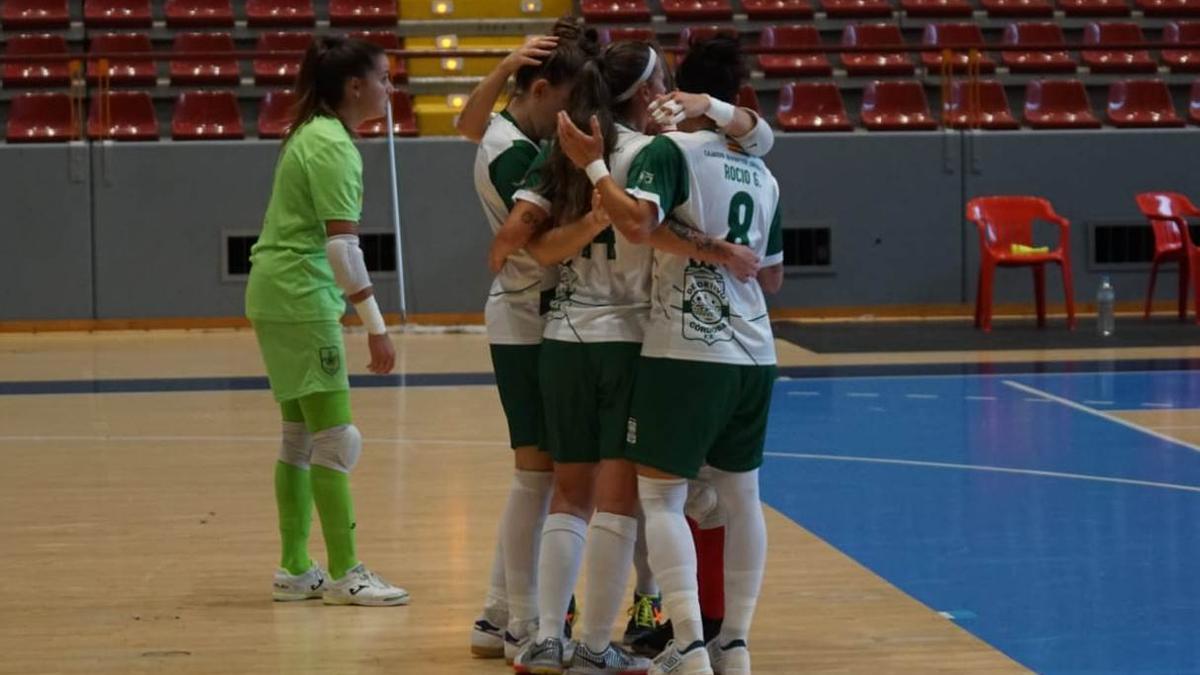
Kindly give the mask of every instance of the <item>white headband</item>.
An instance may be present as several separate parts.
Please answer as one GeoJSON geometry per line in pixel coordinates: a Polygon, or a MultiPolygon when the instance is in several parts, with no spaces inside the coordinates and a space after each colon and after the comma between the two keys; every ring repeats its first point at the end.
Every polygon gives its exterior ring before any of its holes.
{"type": "Polygon", "coordinates": [[[626,90],[613,101],[617,103],[623,102],[631,98],[639,86],[648,80],[651,76],[657,63],[657,55],[654,49],[650,46],[649,51],[649,59],[641,76],[626,90]]]}

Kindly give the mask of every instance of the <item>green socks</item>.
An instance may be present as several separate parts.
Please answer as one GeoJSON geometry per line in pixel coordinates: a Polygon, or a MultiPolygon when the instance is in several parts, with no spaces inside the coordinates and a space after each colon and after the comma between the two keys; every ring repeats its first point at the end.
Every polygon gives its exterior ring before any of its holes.
{"type": "Polygon", "coordinates": [[[329,572],[332,579],[339,579],[359,563],[355,547],[355,519],[348,474],[314,465],[310,468],[312,496],[317,506],[328,555],[329,572]]]}
{"type": "Polygon", "coordinates": [[[277,460],[275,468],[275,493],[279,517],[279,527],[282,545],[280,566],[293,575],[303,574],[311,568],[313,563],[308,552],[308,541],[311,529],[313,500],[312,489],[308,470],[277,460]]]}

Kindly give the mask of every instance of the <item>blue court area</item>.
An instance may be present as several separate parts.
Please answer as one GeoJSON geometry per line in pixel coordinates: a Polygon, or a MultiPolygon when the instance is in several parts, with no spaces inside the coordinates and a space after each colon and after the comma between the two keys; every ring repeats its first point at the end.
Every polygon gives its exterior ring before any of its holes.
{"type": "Polygon", "coordinates": [[[823,377],[783,380],[776,387],[762,481],[764,501],[902,590],[1026,666],[1038,672],[1199,672],[1200,664],[1200,448],[1120,422],[1108,411],[1200,408],[1200,372],[1162,371],[866,377],[823,377]]]}

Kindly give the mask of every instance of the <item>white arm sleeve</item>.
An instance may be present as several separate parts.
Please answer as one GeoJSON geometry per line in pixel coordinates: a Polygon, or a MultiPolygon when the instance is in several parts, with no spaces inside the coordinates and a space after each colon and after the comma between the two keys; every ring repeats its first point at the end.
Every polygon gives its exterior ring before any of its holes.
{"type": "Polygon", "coordinates": [[[746,109],[755,119],[755,126],[747,133],[741,136],[731,136],[749,155],[760,157],[767,155],[773,146],[775,138],[771,126],[760,116],[746,109]]]}
{"type": "Polygon", "coordinates": [[[360,246],[358,236],[350,234],[340,234],[329,237],[326,242],[325,250],[337,284],[346,296],[350,296],[370,286],[371,283],[360,246]]]}

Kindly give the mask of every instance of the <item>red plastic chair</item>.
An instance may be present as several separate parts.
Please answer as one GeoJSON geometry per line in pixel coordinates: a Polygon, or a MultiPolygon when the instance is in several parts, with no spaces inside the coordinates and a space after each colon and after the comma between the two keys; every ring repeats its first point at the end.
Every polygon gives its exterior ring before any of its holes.
{"type": "Polygon", "coordinates": [[[159,137],[158,123],[153,103],[149,93],[144,91],[112,91],[107,94],[92,96],[89,108],[88,127],[88,136],[93,139],[108,139],[120,141],[156,141],[159,137]]]}
{"type": "Polygon", "coordinates": [[[398,17],[396,0],[329,0],[329,17],[331,26],[380,25],[396,25],[398,17]]]}
{"type": "Polygon", "coordinates": [[[1073,80],[1038,80],[1028,83],[1025,96],[1024,121],[1034,129],[1101,128],[1101,123],[1093,114],[1087,92],[1081,81],[1073,80]]]}
{"type": "Polygon", "coordinates": [[[64,29],[70,26],[70,17],[67,0],[6,0],[0,9],[0,21],[5,31],[53,29],[64,29]]]}
{"type": "Polygon", "coordinates": [[[951,87],[948,115],[945,125],[955,128],[968,128],[975,127],[991,130],[1009,130],[1018,129],[1020,125],[1011,112],[1004,87],[999,81],[991,80],[979,81],[978,108],[974,110],[971,101],[972,93],[968,82],[956,80],[951,87]],[[973,117],[972,112],[978,113],[973,117]]]}
{"type": "Polygon", "coordinates": [[[820,0],[821,6],[826,14],[827,18],[849,19],[884,18],[892,16],[893,8],[888,0],[820,0]]]}
{"type": "Polygon", "coordinates": [[[1193,286],[1196,308],[1196,322],[1200,324],[1200,251],[1190,238],[1188,218],[1200,217],[1200,211],[1182,194],[1167,192],[1146,192],[1135,195],[1139,209],[1148,220],[1153,229],[1155,244],[1148,289],[1144,307],[1143,318],[1147,321],[1150,316],[1158,269],[1163,262],[1177,262],[1180,266],[1178,278],[1178,317],[1180,321],[1186,321],[1189,284],[1193,286]]]}
{"type": "MultiPolygon", "coordinates": [[[[1134,50],[1083,50],[1083,62],[1093,73],[1152,73],[1157,71],[1157,65],[1145,48],[1134,50]]],[[[1083,43],[1088,45],[1103,44],[1135,44],[1144,42],[1144,36],[1141,28],[1137,23],[1125,22],[1104,23],[1092,22],[1085,27],[1083,43]]]]}
{"type": "Polygon", "coordinates": [[[919,18],[966,18],[973,15],[973,6],[966,0],[901,0],[900,5],[908,17],[919,18]]]}
{"type": "Polygon", "coordinates": [[[315,24],[315,15],[312,0],[247,0],[245,7],[248,25],[252,27],[279,26],[303,26],[310,27],[315,24]]]}
{"type": "Polygon", "coordinates": [[[923,87],[919,81],[876,81],[867,84],[863,93],[861,119],[864,126],[869,130],[877,131],[898,130],[932,130],[937,128],[938,124],[931,113],[923,87]]]}
{"type": "MultiPolygon", "coordinates": [[[[107,78],[112,85],[153,86],[157,81],[157,70],[153,59],[126,59],[109,57],[107,78]]],[[[94,53],[146,53],[154,50],[149,35],[137,33],[109,33],[95,35],[91,38],[90,51],[94,53]]],[[[94,85],[100,81],[100,60],[90,58],[87,63],[87,80],[94,85]]]]}
{"type": "MultiPolygon", "coordinates": [[[[264,56],[254,59],[252,68],[256,85],[293,84],[299,72],[302,56],[298,54],[294,56],[264,56]]],[[[256,51],[279,51],[304,52],[313,42],[313,34],[305,32],[271,32],[260,34],[256,47],[256,51]]]]}
{"type": "Polygon", "coordinates": [[[651,18],[651,12],[646,0],[580,0],[581,13],[587,22],[649,22],[651,18]]]}
{"type": "Polygon", "coordinates": [[[692,42],[710,39],[718,35],[725,34],[737,37],[737,31],[732,28],[715,25],[707,26],[689,26],[682,29],[679,34],[679,45],[684,46],[692,44],[692,42]]]}
{"type": "Polygon", "coordinates": [[[1200,80],[1196,80],[1191,87],[1189,101],[1189,119],[1195,124],[1200,124],[1200,80]]]}
{"type": "Polygon", "coordinates": [[[639,28],[623,27],[619,28],[615,27],[609,28],[598,28],[597,35],[598,40],[601,45],[605,45],[619,41],[634,41],[655,42],[656,38],[655,31],[651,28],[639,28]]]}
{"type": "MultiPolygon", "coordinates": [[[[828,76],[832,74],[832,67],[824,53],[808,53],[788,54],[780,53],[759,55],[759,65],[767,77],[828,76]]],[[[760,47],[815,47],[821,44],[820,35],[816,27],[809,25],[800,26],[767,26],[760,35],[760,47]]]]}
{"type": "MultiPolygon", "coordinates": [[[[915,67],[907,52],[844,52],[840,58],[849,76],[912,75],[915,71],[915,67]]],[[[904,40],[898,25],[885,23],[855,24],[846,26],[843,30],[841,42],[842,46],[881,46],[904,45],[904,40]]]]}
{"type": "Polygon", "coordinates": [[[9,143],[52,142],[65,142],[77,136],[79,122],[73,116],[70,97],[64,93],[38,93],[26,92],[17,95],[11,101],[6,132],[6,138],[9,143]]]}
{"type": "Polygon", "coordinates": [[[742,0],[741,4],[749,19],[771,21],[802,19],[811,19],[815,13],[810,0],[742,0]]]}
{"type": "Polygon", "coordinates": [[[753,85],[749,84],[743,84],[739,89],[736,102],[737,106],[750,109],[761,116],[761,108],[758,97],[753,85]]]}
{"type": "Polygon", "coordinates": [[[1189,17],[1200,16],[1200,0],[1135,0],[1136,7],[1142,11],[1146,17],[1157,17],[1184,16],[1189,17]]]}
{"type": "Polygon", "coordinates": [[[733,9],[729,0],[661,0],[662,11],[668,21],[697,21],[716,20],[723,21],[732,19],[733,9]]]}
{"type": "MultiPolygon", "coordinates": [[[[1066,50],[1059,51],[1006,51],[1002,53],[1002,62],[1012,73],[1056,72],[1074,73],[1078,65],[1066,50]]],[[[1011,24],[1006,27],[1003,34],[1002,43],[1006,45],[1037,44],[1067,44],[1061,28],[1057,23],[1046,22],[1044,23],[1021,23],[1011,24]]]]}
{"type": "Polygon", "coordinates": [[[260,103],[257,121],[258,137],[265,139],[275,139],[282,138],[287,132],[294,118],[293,111],[296,101],[295,91],[288,89],[280,90],[268,91],[260,103]]]}
{"type": "Polygon", "coordinates": [[[1129,128],[1138,127],[1182,127],[1186,123],[1177,115],[1169,90],[1162,80],[1123,80],[1114,83],[1109,87],[1107,113],[1109,122],[1117,127],[1129,128]]]}
{"type": "Polygon", "coordinates": [[[989,17],[1015,18],[1022,17],[1052,17],[1054,12],[1054,6],[1050,0],[982,0],[982,5],[989,17]]]}
{"type": "Polygon", "coordinates": [[[1164,27],[1163,36],[1165,42],[1196,47],[1193,49],[1168,49],[1161,52],[1163,62],[1168,65],[1172,72],[1200,72],[1200,22],[1171,22],[1164,27]]]}
{"type": "Polygon", "coordinates": [[[821,131],[851,131],[853,127],[845,108],[840,92],[835,84],[827,82],[817,83],[793,83],[785,85],[780,91],[777,120],[781,128],[788,131],[816,132],[821,131]]]}
{"type": "Polygon", "coordinates": [[[232,52],[236,49],[231,35],[227,33],[178,33],[173,44],[173,56],[169,66],[170,81],[172,85],[240,84],[239,61],[233,57],[215,57],[185,58],[188,53],[209,52],[232,52]]]}
{"type": "Polygon", "coordinates": [[[84,23],[88,28],[107,27],[119,28],[138,27],[150,27],[153,22],[150,0],[86,0],[84,4],[84,23]]]}
{"type": "Polygon", "coordinates": [[[1059,0],[1059,7],[1067,17],[1112,16],[1128,16],[1131,12],[1126,0],[1059,0]]]}
{"type": "Polygon", "coordinates": [[[231,91],[191,91],[183,93],[178,97],[173,114],[171,126],[173,140],[201,140],[240,139],[244,137],[244,132],[240,109],[235,94],[231,91]]]}
{"type": "Polygon", "coordinates": [[[1070,246],[1069,221],[1056,213],[1048,201],[1039,197],[1017,196],[991,196],[974,198],[967,204],[966,218],[976,224],[980,238],[980,274],[978,279],[975,315],[975,326],[985,331],[991,331],[993,284],[996,267],[1032,267],[1034,279],[1038,327],[1044,327],[1046,314],[1044,266],[1049,262],[1059,265],[1062,275],[1069,329],[1075,328],[1074,301],[1069,250],[1070,246]],[[1059,242],[1056,248],[1044,254],[1012,254],[1012,244],[1030,246],[1032,242],[1032,227],[1035,220],[1043,220],[1059,225],[1059,242]]]}
{"type": "MultiPolygon", "coordinates": [[[[376,45],[386,50],[398,50],[403,48],[403,41],[395,32],[387,31],[360,31],[349,33],[349,37],[376,45]]],[[[393,82],[403,82],[407,80],[406,62],[403,57],[389,55],[390,65],[390,76],[393,82]]]]}
{"type": "MultiPolygon", "coordinates": [[[[3,86],[8,87],[51,87],[68,85],[70,78],[68,61],[62,60],[31,60],[6,61],[3,66],[3,86]]],[[[9,57],[27,55],[58,54],[68,54],[66,39],[62,35],[39,34],[9,36],[4,53],[9,57]]]]}
{"type": "Polygon", "coordinates": [[[166,0],[164,8],[168,27],[230,27],[234,25],[234,18],[233,9],[229,0],[166,0]]]}
{"type": "MultiPolygon", "coordinates": [[[[953,49],[951,65],[955,72],[966,72],[968,68],[969,53],[966,45],[979,45],[985,42],[980,27],[973,23],[945,23],[941,24],[926,24],[921,44],[953,49]]],[[[944,56],[940,50],[933,52],[922,52],[921,58],[923,63],[931,73],[940,73],[944,56]]],[[[984,52],[980,52],[979,73],[993,73],[997,64],[984,52]]]]}
{"type": "MultiPolygon", "coordinates": [[[[392,96],[393,123],[394,129],[393,133],[397,136],[408,137],[418,136],[418,129],[409,94],[403,91],[395,91],[392,96]]],[[[366,121],[357,128],[357,133],[364,137],[378,137],[385,136],[387,132],[386,117],[366,121]]]]}

